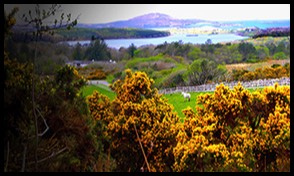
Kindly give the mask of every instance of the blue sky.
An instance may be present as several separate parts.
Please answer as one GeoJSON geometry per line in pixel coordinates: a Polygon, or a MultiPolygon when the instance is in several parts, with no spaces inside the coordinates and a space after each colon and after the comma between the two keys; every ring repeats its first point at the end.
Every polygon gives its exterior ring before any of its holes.
{"type": "MultiPolygon", "coordinates": [[[[79,17],[78,20],[79,23],[104,23],[122,20],[126,20],[141,15],[149,13],[163,13],[175,18],[184,19],[199,19],[216,21],[261,20],[267,20],[286,19],[290,20],[290,4],[61,4],[64,13],[71,13],[73,18],[79,17]]],[[[20,16],[30,9],[34,9],[34,4],[4,4],[4,11],[9,12],[12,7],[18,6],[20,10],[18,14],[20,16]]],[[[47,7],[43,3],[41,7],[47,7]]]]}

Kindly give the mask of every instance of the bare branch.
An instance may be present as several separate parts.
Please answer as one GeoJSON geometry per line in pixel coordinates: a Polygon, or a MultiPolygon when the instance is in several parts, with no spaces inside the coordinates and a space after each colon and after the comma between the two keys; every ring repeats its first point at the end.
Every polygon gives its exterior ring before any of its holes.
{"type": "MultiPolygon", "coordinates": [[[[65,147],[56,152],[54,151],[51,153],[52,154],[44,158],[37,161],[38,164],[47,160],[54,157],[55,156],[56,156],[63,152],[67,149],[69,148],[65,147]]],[[[28,165],[34,164],[36,162],[29,162],[28,165]]]]}
{"type": "Polygon", "coordinates": [[[21,172],[24,172],[25,168],[26,152],[27,150],[27,144],[25,144],[24,149],[23,155],[22,166],[21,172]]]}
{"type": "Polygon", "coordinates": [[[143,154],[147,167],[149,172],[150,172],[150,169],[148,161],[144,151],[143,147],[141,143],[141,141],[138,134],[135,123],[134,126],[137,137],[138,140],[143,154]]]}
{"type": "Polygon", "coordinates": [[[44,135],[49,129],[49,127],[46,122],[46,121],[41,113],[37,107],[36,109],[42,118],[44,123],[46,127],[46,128],[42,133],[38,133],[38,137],[39,135],[40,137],[44,135]]]}
{"type": "Polygon", "coordinates": [[[64,147],[64,148],[56,152],[51,152],[53,153],[49,156],[37,161],[37,163],[40,163],[45,161],[61,153],[67,149],[67,147],[64,147]]]}
{"type": "Polygon", "coordinates": [[[7,153],[6,162],[4,170],[4,172],[7,172],[8,163],[9,159],[9,154],[10,150],[9,152],[10,149],[9,144],[9,140],[7,143],[7,153]]]}
{"type": "Polygon", "coordinates": [[[50,17],[56,16],[56,12],[58,12],[62,5],[52,4],[48,11],[44,10],[45,9],[40,9],[40,6],[36,3],[35,12],[33,16],[31,10],[29,10],[29,17],[25,14],[21,17],[26,24],[25,26],[29,26],[32,25],[33,29],[29,31],[26,32],[35,34],[33,33],[41,34],[45,32],[51,32],[53,35],[53,31],[60,28],[65,28],[69,29],[73,27],[77,24],[77,19],[78,19],[80,15],[78,15],[78,17],[71,21],[71,14],[67,14],[65,20],[64,17],[64,13],[62,13],[59,21],[59,25],[57,27],[57,22],[58,20],[56,19],[50,22],[45,22],[45,20],[50,20],[50,17]]]}

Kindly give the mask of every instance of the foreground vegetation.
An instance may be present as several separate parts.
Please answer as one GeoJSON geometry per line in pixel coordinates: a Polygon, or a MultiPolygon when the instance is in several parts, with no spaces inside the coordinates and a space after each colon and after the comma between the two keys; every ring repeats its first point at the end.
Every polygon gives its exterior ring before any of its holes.
{"type": "MultiPolygon", "coordinates": [[[[67,66],[59,71],[54,80],[41,81],[37,89],[40,95],[44,95],[37,99],[38,107],[48,107],[40,110],[41,116],[49,131],[44,130],[44,135],[40,136],[39,155],[44,157],[38,165],[38,170],[101,171],[138,171],[142,168],[148,171],[289,171],[290,137],[290,90],[289,86],[276,86],[266,88],[262,91],[255,91],[251,93],[238,84],[233,91],[222,85],[218,86],[215,92],[198,96],[196,103],[197,114],[189,107],[183,110],[185,117],[182,122],[166,99],[159,95],[156,89],[152,88],[153,81],[144,72],[132,72],[127,69],[125,78],[114,83],[110,88],[117,94],[113,101],[95,90],[87,99],[87,106],[80,104],[85,101],[78,93],[79,87],[85,83],[76,70],[67,66]],[[46,153],[56,151],[56,155],[52,155],[52,159],[46,158],[46,153]],[[56,109],[56,99],[60,100],[63,105],[56,109]],[[241,136],[246,145],[237,143],[241,136]],[[202,141],[202,145],[196,146],[199,142],[193,140],[202,141]],[[62,126],[57,125],[57,122],[62,122],[62,126]],[[137,157],[129,158],[130,154],[137,157]],[[89,107],[90,114],[86,113],[89,107]],[[79,141],[82,137],[85,141],[79,141]],[[55,115],[58,110],[59,116],[55,115]]],[[[34,148],[28,148],[25,140],[31,140],[25,136],[31,136],[29,129],[34,124],[28,118],[30,113],[28,100],[30,90],[16,84],[27,82],[26,79],[31,79],[22,73],[16,82],[13,77],[7,76],[5,83],[5,99],[6,119],[6,145],[5,156],[16,158],[16,160],[5,160],[7,171],[20,170],[23,156],[17,154],[25,152],[28,158],[33,156],[34,148]],[[23,92],[16,103],[21,103],[16,107],[9,95],[14,95],[10,92],[19,93],[23,92]],[[19,112],[23,120],[10,118],[14,117],[13,112],[19,112]],[[23,147],[12,146],[16,143],[24,143],[23,147]],[[19,107],[19,111],[9,111],[9,109],[19,107]]],[[[13,61],[5,60],[6,73],[18,73],[18,69],[26,68],[21,65],[13,65],[13,61]]],[[[25,170],[33,170],[33,166],[28,162],[25,170]]]]}
{"type": "Polygon", "coordinates": [[[239,84],[232,90],[222,84],[216,88],[215,92],[198,96],[196,103],[196,112],[190,107],[183,110],[185,117],[183,124],[173,111],[173,107],[157,93],[156,89],[151,88],[153,81],[149,79],[145,73],[139,72],[132,73],[130,70],[126,70],[126,79],[115,82],[111,87],[118,95],[112,102],[105,96],[97,92],[87,98],[91,113],[94,118],[106,126],[104,133],[109,140],[109,145],[115,159],[119,161],[117,166],[123,171],[139,171],[142,167],[148,171],[280,171],[289,169],[290,139],[290,113],[289,109],[290,101],[290,86],[281,86],[267,87],[262,90],[251,93],[239,84]],[[137,155],[130,160],[123,153],[136,153],[137,155]],[[136,143],[141,145],[142,153],[140,149],[136,143]],[[124,165],[133,161],[132,165],[124,165]],[[144,148],[148,155],[144,154],[144,148]],[[158,151],[164,151],[164,156],[163,154],[158,151]],[[127,159],[122,161],[122,157],[127,159]]]}

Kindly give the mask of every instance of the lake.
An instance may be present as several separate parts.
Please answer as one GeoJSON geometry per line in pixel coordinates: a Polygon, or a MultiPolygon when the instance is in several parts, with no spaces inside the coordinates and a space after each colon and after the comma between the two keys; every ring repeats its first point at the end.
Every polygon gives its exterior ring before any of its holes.
{"type": "MultiPolygon", "coordinates": [[[[182,41],[182,43],[203,44],[209,39],[211,39],[212,43],[229,42],[237,40],[247,39],[248,37],[241,36],[233,34],[218,34],[214,35],[204,34],[200,34],[197,36],[186,36],[186,34],[174,34],[176,35],[171,35],[166,37],[152,38],[129,39],[109,39],[105,40],[105,44],[106,43],[108,47],[118,49],[122,47],[128,48],[132,43],[137,47],[139,47],[145,45],[151,45],[149,44],[156,45],[162,44],[166,42],[168,43],[182,41]]],[[[91,43],[90,42],[90,40],[87,40],[83,41],[71,41],[65,42],[72,46],[78,43],[78,42],[82,45],[91,43]]]]}

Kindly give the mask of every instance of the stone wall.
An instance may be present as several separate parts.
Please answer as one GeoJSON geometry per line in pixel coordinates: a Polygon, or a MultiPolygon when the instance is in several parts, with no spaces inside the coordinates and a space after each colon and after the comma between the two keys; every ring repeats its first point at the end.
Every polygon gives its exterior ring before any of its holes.
{"type": "MultiPolygon", "coordinates": [[[[214,91],[216,86],[218,86],[220,83],[216,84],[207,84],[196,86],[176,87],[172,88],[168,88],[159,90],[159,93],[164,94],[170,94],[180,92],[197,92],[214,91]]],[[[252,81],[244,82],[240,82],[244,88],[256,88],[258,87],[273,86],[277,81],[279,85],[290,85],[290,78],[288,77],[283,77],[285,78],[269,79],[261,79],[252,81]]],[[[224,85],[228,86],[232,89],[234,86],[238,84],[238,82],[234,81],[236,82],[224,82],[223,81],[224,85]]]]}

